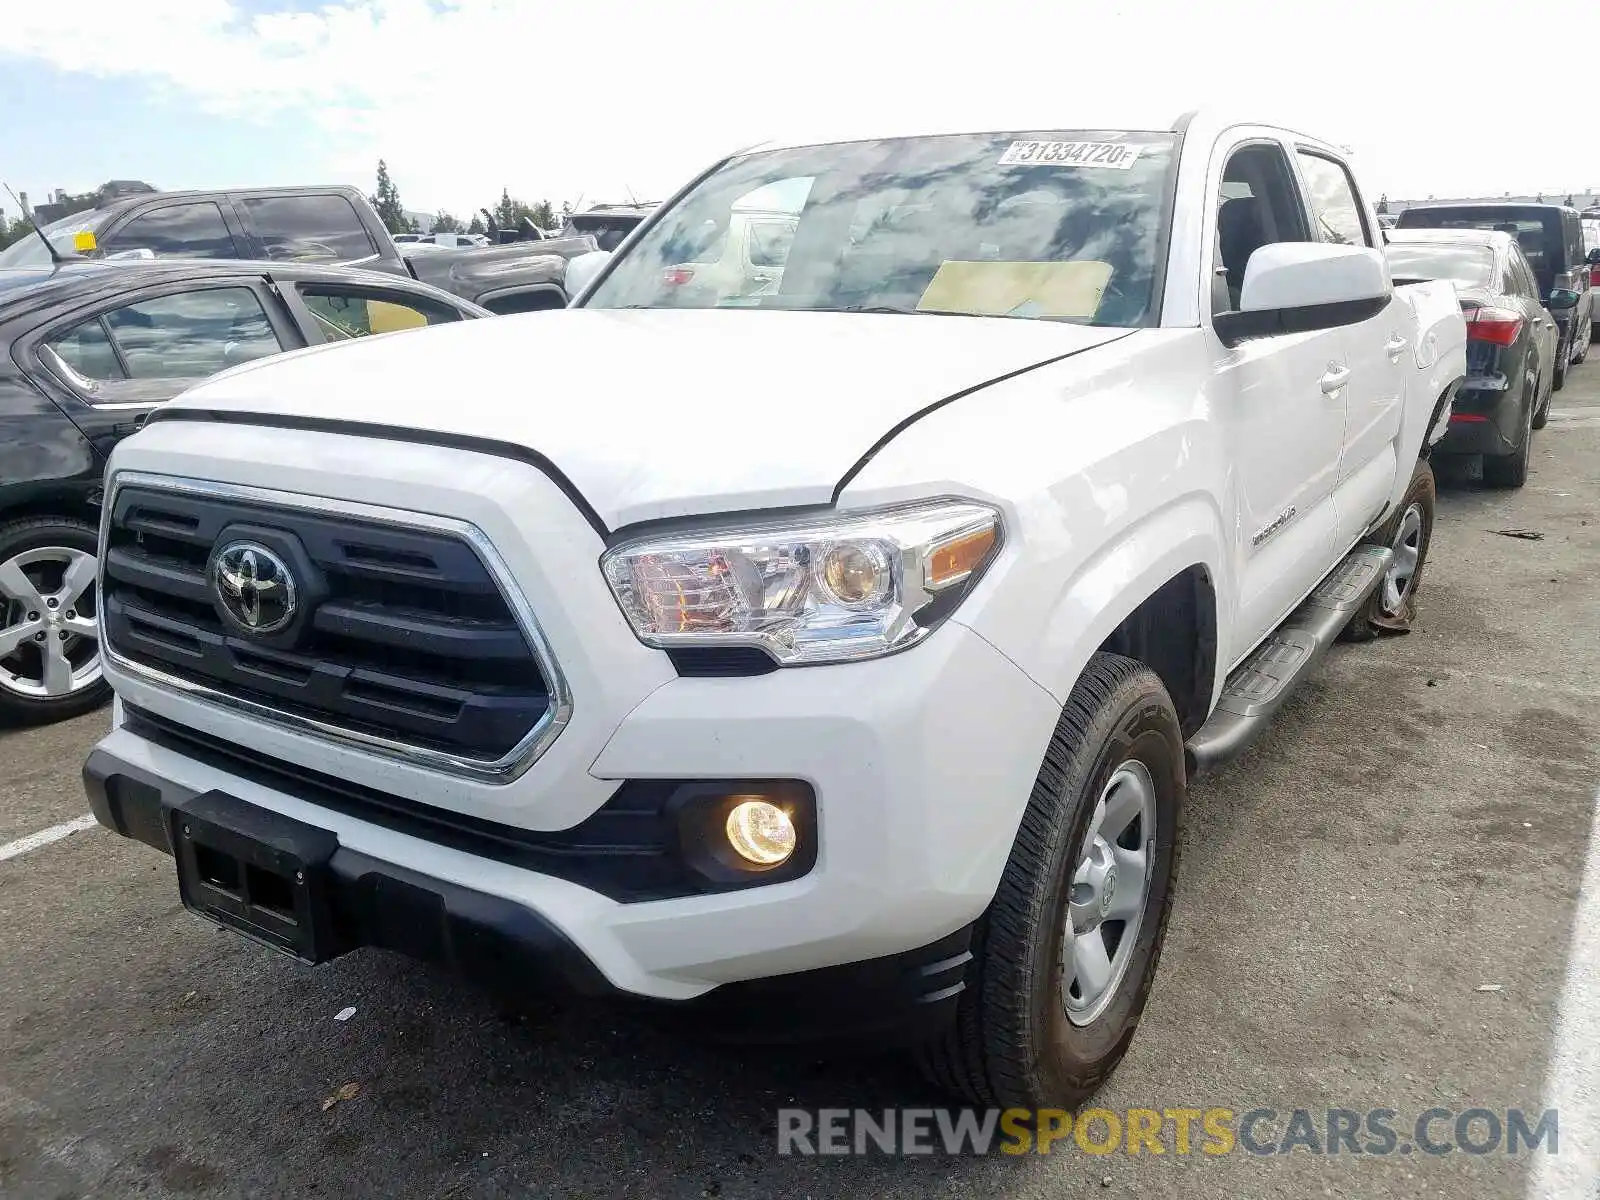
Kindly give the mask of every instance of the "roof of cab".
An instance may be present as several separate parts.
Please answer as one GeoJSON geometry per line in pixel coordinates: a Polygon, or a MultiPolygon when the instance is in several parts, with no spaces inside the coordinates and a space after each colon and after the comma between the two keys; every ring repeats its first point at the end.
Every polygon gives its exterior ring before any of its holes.
{"type": "Polygon", "coordinates": [[[1067,116],[1065,120],[1043,119],[1031,105],[1027,113],[1006,114],[1008,119],[985,119],[915,128],[886,129],[864,134],[857,129],[848,132],[817,129],[802,137],[778,137],[734,151],[734,155],[894,138],[943,136],[991,132],[996,133],[1047,131],[1122,131],[1140,133],[1179,133],[1190,129],[1211,138],[1234,126],[1247,125],[1280,130],[1303,141],[1319,143],[1322,147],[1347,153],[1331,141],[1287,123],[1253,115],[1249,110],[1206,106],[1174,114],[1170,108],[1140,107],[1119,104],[1111,113],[1094,110],[1089,117],[1067,116]]]}

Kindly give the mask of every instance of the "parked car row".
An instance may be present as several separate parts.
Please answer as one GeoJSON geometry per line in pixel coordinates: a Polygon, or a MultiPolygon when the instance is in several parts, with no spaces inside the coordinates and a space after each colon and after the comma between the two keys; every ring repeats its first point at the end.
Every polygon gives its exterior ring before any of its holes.
{"type": "MultiPolygon", "coordinates": [[[[500,314],[562,307],[567,302],[566,265],[573,256],[612,247],[648,213],[648,207],[601,206],[572,216],[558,236],[550,237],[530,224],[519,230],[492,229],[494,244],[477,234],[390,235],[365,196],[352,186],[167,191],[111,196],[92,211],[70,215],[44,227],[45,238],[58,253],[83,252],[109,260],[190,258],[346,265],[422,280],[500,314]]],[[[0,251],[0,269],[47,266],[51,255],[44,240],[25,238],[0,251]]]]}
{"type": "Polygon", "coordinates": [[[1468,329],[1468,375],[1457,395],[1448,433],[1439,447],[1440,453],[1481,455],[1484,481],[1494,487],[1520,488],[1527,480],[1533,433],[1547,422],[1553,392],[1563,388],[1569,370],[1585,361],[1594,332],[1595,275],[1600,272],[1600,248],[1591,244],[1578,211],[1554,204],[1433,203],[1407,208],[1386,236],[1386,251],[1395,281],[1448,280],[1456,286],[1468,329]]]}

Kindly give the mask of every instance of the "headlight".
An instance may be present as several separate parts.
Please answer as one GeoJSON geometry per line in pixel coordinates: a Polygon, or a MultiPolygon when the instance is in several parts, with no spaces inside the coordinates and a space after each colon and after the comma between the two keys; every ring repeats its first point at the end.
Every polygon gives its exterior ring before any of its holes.
{"type": "Polygon", "coordinates": [[[613,547],[601,560],[605,576],[640,640],[661,648],[714,645],[756,645],[786,664],[848,661],[879,656],[916,642],[943,618],[992,556],[1000,540],[999,513],[977,502],[951,500],[805,521],[765,524],[700,534],[643,539],[613,547]]]}

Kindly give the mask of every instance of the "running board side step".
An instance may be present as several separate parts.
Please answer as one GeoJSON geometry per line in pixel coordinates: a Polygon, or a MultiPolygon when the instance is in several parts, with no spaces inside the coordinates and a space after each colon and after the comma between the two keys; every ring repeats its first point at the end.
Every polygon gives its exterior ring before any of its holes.
{"type": "Polygon", "coordinates": [[[1254,741],[1297,685],[1305,679],[1340,633],[1378,587],[1394,554],[1390,548],[1378,546],[1358,546],[1318,585],[1301,605],[1229,676],[1214,712],[1186,745],[1195,771],[1210,770],[1232,759],[1254,741]]]}

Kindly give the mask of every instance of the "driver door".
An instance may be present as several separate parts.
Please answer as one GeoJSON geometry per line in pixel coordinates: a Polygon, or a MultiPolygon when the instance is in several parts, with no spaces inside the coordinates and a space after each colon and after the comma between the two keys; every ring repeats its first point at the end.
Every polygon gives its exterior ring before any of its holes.
{"type": "MultiPolygon", "coordinates": [[[[1233,511],[1224,515],[1233,524],[1236,579],[1240,580],[1240,600],[1229,644],[1220,648],[1231,670],[1282,620],[1331,568],[1336,528],[1334,496],[1344,432],[1351,370],[1342,329],[1333,328],[1248,339],[1231,349],[1213,340],[1217,408],[1232,465],[1233,511]]],[[[1283,145],[1266,137],[1238,145],[1230,152],[1218,187],[1212,312],[1237,308],[1248,256],[1265,244],[1311,240],[1309,222],[1283,145]]]]}

